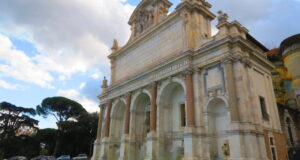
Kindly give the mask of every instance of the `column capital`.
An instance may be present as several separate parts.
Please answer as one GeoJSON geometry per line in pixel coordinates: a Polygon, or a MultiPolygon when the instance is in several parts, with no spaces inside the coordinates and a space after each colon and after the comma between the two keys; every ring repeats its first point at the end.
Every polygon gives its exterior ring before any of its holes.
{"type": "Polygon", "coordinates": [[[225,56],[221,59],[221,63],[226,64],[224,65],[229,64],[233,64],[236,60],[235,56],[231,54],[225,56]]]}
{"type": "Polygon", "coordinates": [[[149,85],[151,88],[156,87],[158,85],[158,81],[153,81],[155,82],[151,82],[149,85]]]}
{"type": "Polygon", "coordinates": [[[250,57],[245,55],[238,54],[232,55],[234,54],[231,54],[227,55],[221,59],[221,63],[226,64],[224,65],[228,64],[232,64],[236,62],[239,62],[243,64],[247,67],[251,67],[252,65],[252,63],[250,57]]]}
{"type": "Polygon", "coordinates": [[[127,98],[132,95],[132,92],[128,92],[124,94],[124,98],[127,98]]]}
{"type": "Polygon", "coordinates": [[[184,73],[182,74],[187,75],[193,74],[196,70],[194,68],[190,67],[186,69],[182,72],[184,73]]]}

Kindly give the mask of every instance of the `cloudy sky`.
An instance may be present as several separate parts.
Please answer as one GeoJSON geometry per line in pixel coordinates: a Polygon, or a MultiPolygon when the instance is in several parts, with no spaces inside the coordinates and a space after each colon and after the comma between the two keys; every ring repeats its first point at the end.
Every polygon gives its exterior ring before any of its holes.
{"type": "MultiPolygon", "coordinates": [[[[0,102],[5,101],[21,106],[28,107],[34,107],[40,103],[45,97],[60,96],[64,96],[75,100],[81,103],[89,112],[98,111],[98,102],[96,97],[100,92],[100,88],[101,82],[104,76],[110,77],[109,62],[106,58],[110,51],[109,49],[114,38],[118,39],[120,45],[125,44],[129,37],[130,31],[127,22],[131,13],[140,0],[50,0],[46,1],[36,0],[0,0],[0,102]]],[[[213,6],[212,10],[215,14],[219,9],[229,14],[231,20],[237,20],[251,31],[249,32],[265,45],[270,48],[274,47],[279,45],[280,41],[287,37],[300,32],[300,0],[208,0],[213,6]]],[[[46,120],[36,116],[40,121],[40,128],[55,127],[55,124],[52,118],[46,120]]],[[[169,0],[174,4],[172,10],[177,6],[180,0],[169,0]]],[[[216,22],[212,22],[213,26],[216,22]]]]}

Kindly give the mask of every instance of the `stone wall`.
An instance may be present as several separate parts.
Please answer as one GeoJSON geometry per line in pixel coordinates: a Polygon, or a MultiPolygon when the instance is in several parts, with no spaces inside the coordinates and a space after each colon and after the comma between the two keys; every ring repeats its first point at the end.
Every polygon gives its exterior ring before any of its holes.
{"type": "Polygon", "coordinates": [[[142,72],[152,67],[161,63],[167,59],[175,56],[181,53],[184,45],[184,36],[182,20],[178,20],[173,24],[163,29],[163,30],[153,34],[150,38],[148,38],[141,43],[136,45],[130,49],[129,49],[118,56],[115,63],[116,67],[115,76],[115,82],[117,83],[125,79],[142,72]]]}
{"type": "Polygon", "coordinates": [[[266,148],[267,154],[268,159],[272,160],[272,157],[270,143],[269,137],[270,139],[270,135],[274,138],[275,142],[277,156],[277,160],[286,160],[288,156],[287,157],[286,140],[284,134],[273,132],[268,131],[264,131],[265,144],[266,148]]]}

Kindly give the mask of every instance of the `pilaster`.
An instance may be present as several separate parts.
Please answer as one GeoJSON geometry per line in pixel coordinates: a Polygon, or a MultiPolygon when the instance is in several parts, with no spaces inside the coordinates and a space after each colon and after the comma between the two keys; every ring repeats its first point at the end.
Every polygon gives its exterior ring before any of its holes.
{"type": "Polygon", "coordinates": [[[231,121],[239,121],[239,112],[237,104],[237,97],[234,74],[233,69],[233,64],[234,62],[232,58],[231,57],[227,57],[227,58],[223,60],[224,67],[226,76],[226,80],[227,92],[229,98],[230,112],[231,110],[230,116],[231,114],[231,121]]]}
{"type": "Polygon", "coordinates": [[[105,107],[104,106],[100,106],[100,110],[98,122],[97,136],[95,142],[94,141],[93,155],[91,159],[94,160],[98,160],[100,157],[99,158],[100,154],[99,156],[100,152],[100,149],[101,145],[100,145],[102,129],[102,123],[104,111],[105,107]]]}
{"type": "Polygon", "coordinates": [[[109,137],[110,128],[111,114],[112,105],[112,101],[110,100],[108,103],[108,107],[106,116],[105,129],[105,137],[109,137]]]}

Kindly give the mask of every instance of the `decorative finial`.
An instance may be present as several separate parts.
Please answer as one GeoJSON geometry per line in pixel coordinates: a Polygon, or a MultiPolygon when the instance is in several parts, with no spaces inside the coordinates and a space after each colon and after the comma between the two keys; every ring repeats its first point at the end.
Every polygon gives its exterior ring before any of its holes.
{"type": "Polygon", "coordinates": [[[219,13],[218,19],[219,23],[226,22],[227,21],[229,17],[228,14],[221,12],[223,11],[218,11],[218,15],[219,13]]]}
{"type": "Polygon", "coordinates": [[[104,77],[101,88],[104,89],[108,87],[107,81],[106,77],[104,77]]]}
{"type": "Polygon", "coordinates": [[[113,47],[111,48],[112,50],[112,52],[116,52],[117,51],[119,47],[118,46],[118,42],[115,38],[113,42],[113,47]]]}

